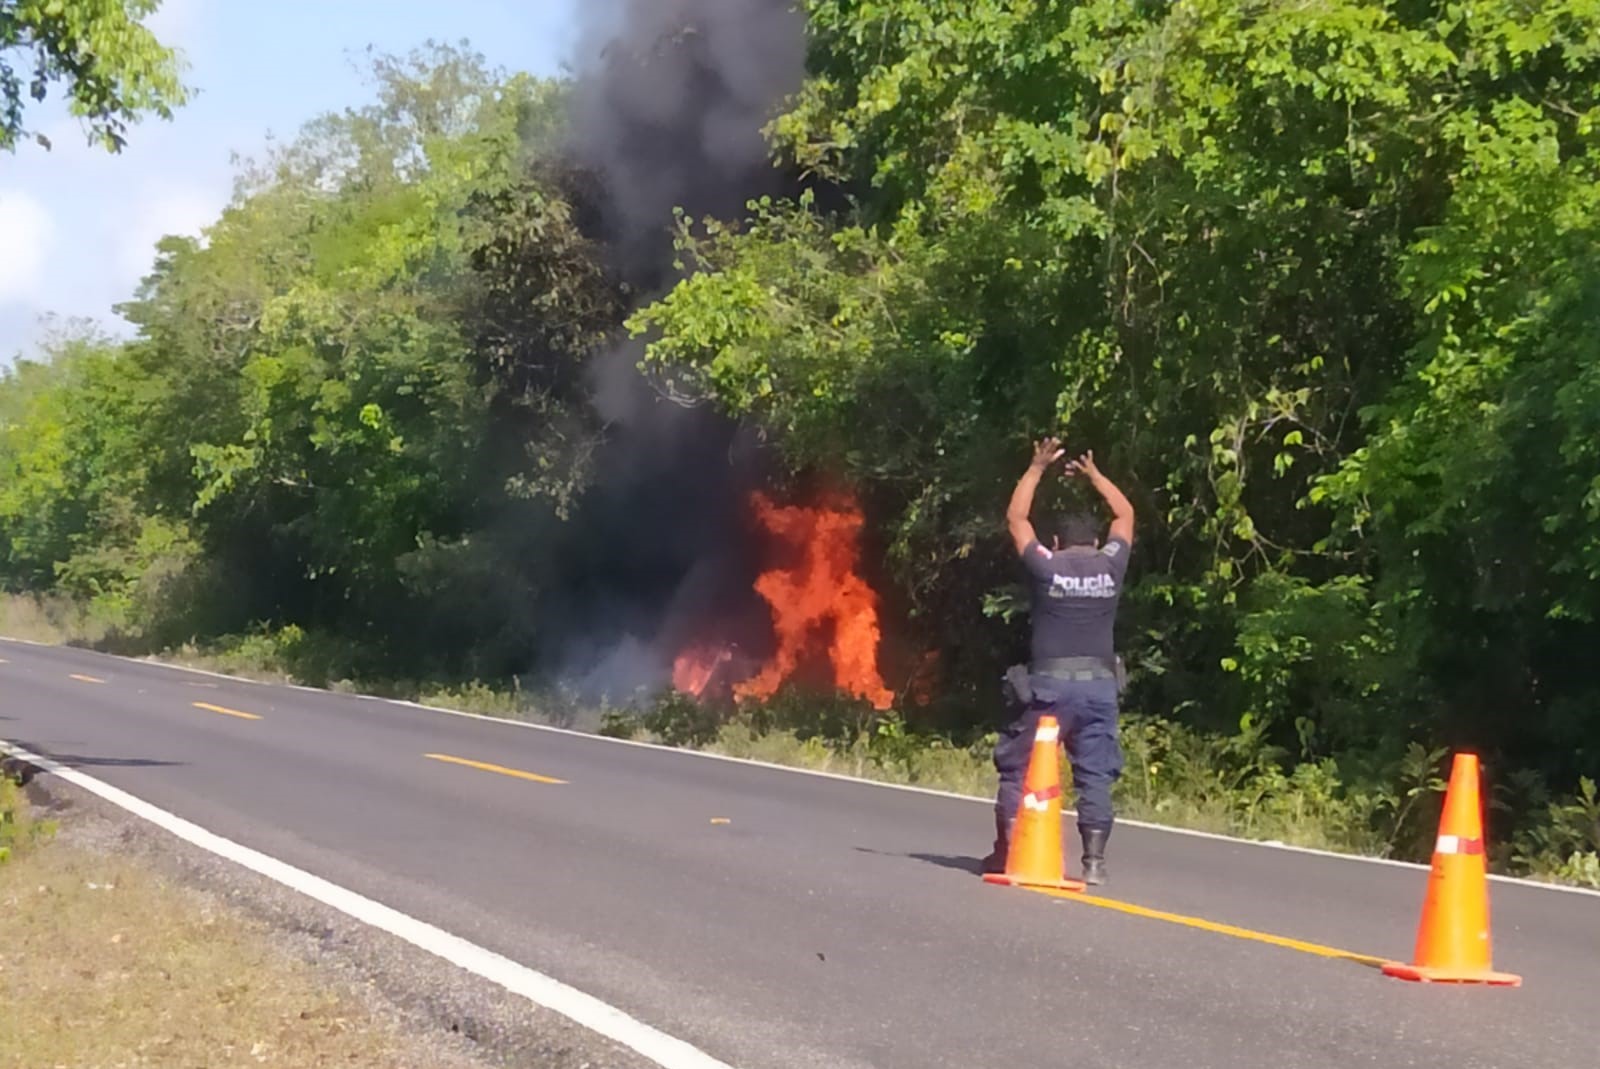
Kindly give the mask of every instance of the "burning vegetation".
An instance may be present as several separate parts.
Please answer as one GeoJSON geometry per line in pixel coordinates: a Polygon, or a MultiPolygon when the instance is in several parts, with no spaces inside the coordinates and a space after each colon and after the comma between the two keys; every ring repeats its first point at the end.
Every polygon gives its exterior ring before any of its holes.
{"type": "Polygon", "coordinates": [[[674,689],[697,698],[704,696],[709,686],[718,679],[719,673],[732,659],[732,650],[729,646],[709,645],[695,645],[678,654],[674,661],[672,681],[674,689]]]}
{"type": "Polygon", "coordinates": [[[737,700],[771,698],[782,683],[794,676],[807,657],[824,651],[837,689],[865,700],[881,711],[891,706],[894,696],[881,677],[878,666],[880,635],[877,594],[860,574],[859,536],[865,520],[854,500],[838,495],[813,506],[778,504],[759,490],[749,498],[755,518],[774,543],[781,562],[761,572],[753,587],[770,608],[775,644],[773,655],[753,674],[739,675],[732,645],[697,644],[681,652],[674,661],[673,684],[676,690],[700,699],[708,695],[713,681],[724,680],[737,700]]]}

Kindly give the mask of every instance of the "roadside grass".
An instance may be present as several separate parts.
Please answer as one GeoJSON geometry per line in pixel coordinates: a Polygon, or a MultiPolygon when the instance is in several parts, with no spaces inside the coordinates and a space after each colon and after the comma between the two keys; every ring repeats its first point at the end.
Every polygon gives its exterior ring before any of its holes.
{"type": "Polygon", "coordinates": [[[886,783],[909,784],[966,796],[993,797],[998,777],[988,756],[944,742],[919,746],[891,760],[874,751],[869,736],[859,736],[845,744],[832,744],[818,737],[801,738],[791,731],[777,730],[759,732],[747,722],[741,721],[722,725],[713,741],[698,748],[713,753],[886,783]]]}
{"type": "Polygon", "coordinates": [[[90,645],[103,641],[109,629],[105,624],[93,620],[88,609],[70,599],[58,597],[42,598],[13,595],[0,596],[0,633],[9,637],[47,644],[62,644],[73,642],[90,645]]]}
{"type": "Polygon", "coordinates": [[[56,830],[52,822],[34,820],[17,778],[13,776],[8,762],[0,762],[0,866],[33,851],[41,843],[48,840],[56,830]]]}
{"type": "MultiPolygon", "coordinates": [[[[1160,717],[1129,710],[1120,722],[1125,769],[1114,790],[1118,813],[1125,818],[1172,827],[1334,852],[1427,862],[1436,832],[1448,751],[1414,744],[1386,761],[1287,760],[1256,735],[1211,735],[1160,717]]],[[[896,714],[874,715],[842,700],[781,693],[763,707],[704,706],[670,692],[632,707],[575,713],[571,697],[488,687],[480,683],[467,688],[433,690],[419,700],[437,707],[567,726],[586,721],[599,733],[886,783],[918,786],[972,797],[993,798],[998,777],[992,763],[994,732],[960,740],[916,728],[896,714]]],[[[1492,871],[1600,890],[1600,790],[1585,778],[1575,796],[1516,804],[1500,791],[1491,803],[1498,812],[1521,810],[1524,823],[1501,834],[1491,849],[1492,871]]],[[[1071,761],[1063,759],[1061,777],[1071,797],[1071,761]]]]}
{"type": "Polygon", "coordinates": [[[38,1069],[51,1066],[252,1065],[362,1069],[472,1069],[481,1063],[428,1049],[355,1001],[320,983],[312,968],[273,948],[265,931],[197,892],[164,882],[124,856],[87,851],[40,833],[48,829],[30,818],[25,800],[10,778],[0,778],[0,808],[13,814],[13,854],[0,867],[0,1069],[38,1069]]]}
{"type": "MultiPolygon", "coordinates": [[[[969,797],[992,798],[999,779],[991,761],[989,739],[969,747],[958,747],[943,739],[909,744],[891,760],[874,753],[870,738],[863,735],[844,745],[832,745],[818,737],[802,738],[790,730],[759,733],[743,721],[723,725],[713,741],[699,748],[712,753],[887,783],[913,785],[969,797]]],[[[1333,839],[1320,821],[1301,809],[1250,818],[1216,793],[1189,792],[1184,795],[1126,775],[1115,788],[1118,812],[1123,817],[1193,830],[1258,838],[1318,849],[1350,849],[1347,843],[1333,839]]],[[[1124,727],[1124,749],[1129,750],[1129,736],[1137,736],[1145,722],[1132,716],[1124,727]]],[[[1071,802],[1071,761],[1063,757],[1060,775],[1071,802]]],[[[652,735],[648,741],[667,742],[652,735]]]]}

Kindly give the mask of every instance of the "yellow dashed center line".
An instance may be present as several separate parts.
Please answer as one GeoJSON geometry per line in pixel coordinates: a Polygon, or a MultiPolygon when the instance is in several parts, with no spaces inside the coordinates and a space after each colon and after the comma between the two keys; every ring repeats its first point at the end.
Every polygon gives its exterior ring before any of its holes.
{"type": "Polygon", "coordinates": [[[427,753],[425,757],[432,759],[540,783],[557,785],[566,783],[567,781],[507,767],[436,753],[427,753]]]}
{"type": "Polygon", "coordinates": [[[1044,888],[1026,888],[1037,893],[1143,918],[1155,920],[1240,939],[1262,943],[1322,957],[1349,961],[1375,968],[1380,967],[1388,960],[1324,945],[1146,907],[1118,900],[1083,893],[1044,888]]]}
{"type": "MultiPolygon", "coordinates": [[[[1350,961],[1375,968],[1383,966],[1385,959],[1301,940],[1142,906],[1136,904],[1089,894],[1044,888],[1026,888],[1032,892],[1086,905],[1244,940],[1256,942],[1326,958],[1350,961]]],[[[560,785],[568,781],[526,771],[439,753],[427,753],[427,758],[543,784],[560,785]]],[[[219,714],[253,720],[262,719],[258,715],[195,701],[194,707],[219,714]]],[[[104,684],[105,680],[73,673],[72,679],[85,683],[104,684]]],[[[712,824],[730,823],[726,818],[713,818],[712,824]]],[[[10,663],[0,658],[0,664],[10,663]]]]}
{"type": "Polygon", "coordinates": [[[262,719],[259,715],[201,702],[195,702],[191,704],[196,708],[215,713],[244,719],[255,720],[262,719]]]}

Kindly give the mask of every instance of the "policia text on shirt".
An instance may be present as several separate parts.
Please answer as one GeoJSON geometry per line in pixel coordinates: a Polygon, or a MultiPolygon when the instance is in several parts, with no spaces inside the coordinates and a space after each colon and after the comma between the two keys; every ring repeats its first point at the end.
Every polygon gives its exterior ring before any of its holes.
{"type": "Polygon", "coordinates": [[[1134,514],[1128,499],[1096,466],[1092,451],[1064,464],[1066,477],[1087,477],[1114,515],[1107,535],[1102,542],[1100,522],[1086,513],[1063,516],[1046,529],[1050,547],[1045,547],[1030,518],[1034,494],[1045,471],[1065,454],[1056,438],[1040,442],[1028,468],[1015,487],[1007,512],[1008,527],[1030,581],[1032,638],[1026,671],[1016,669],[1008,676],[1022,703],[1022,714],[1001,733],[993,760],[1001,777],[996,802],[996,840],[994,852],[984,862],[985,872],[1003,872],[1010,833],[1020,801],[1022,782],[1040,715],[1053,715],[1059,721],[1071,763],[1086,883],[1099,884],[1106,879],[1105,850],[1113,822],[1111,788],[1123,767],[1117,722],[1122,673],[1113,645],[1113,627],[1133,542],[1134,514]]]}

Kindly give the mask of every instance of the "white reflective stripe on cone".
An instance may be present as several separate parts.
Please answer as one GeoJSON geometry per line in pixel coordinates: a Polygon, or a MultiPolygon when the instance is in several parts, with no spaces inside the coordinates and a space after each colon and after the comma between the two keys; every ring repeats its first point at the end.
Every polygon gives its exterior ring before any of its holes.
{"type": "Polygon", "coordinates": [[[1480,855],[1484,853],[1484,845],[1481,838],[1466,838],[1455,835],[1441,834],[1436,840],[1435,853],[1447,855],[1480,855]]]}

